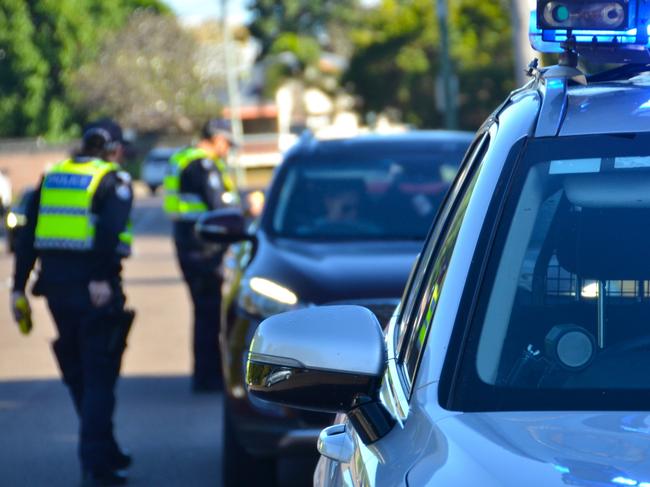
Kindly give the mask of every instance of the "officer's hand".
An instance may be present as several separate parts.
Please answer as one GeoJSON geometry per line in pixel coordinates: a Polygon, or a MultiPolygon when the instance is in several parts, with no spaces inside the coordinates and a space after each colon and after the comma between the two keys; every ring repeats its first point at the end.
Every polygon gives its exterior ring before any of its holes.
{"type": "Polygon", "coordinates": [[[24,308],[21,308],[21,302],[26,303],[26,307],[29,312],[31,312],[31,308],[24,292],[14,291],[11,295],[10,303],[14,319],[18,323],[24,312],[24,308]]]}
{"type": "Polygon", "coordinates": [[[108,304],[112,297],[112,291],[110,285],[108,281],[91,281],[89,284],[89,291],[92,304],[96,307],[102,307],[108,304]]]}

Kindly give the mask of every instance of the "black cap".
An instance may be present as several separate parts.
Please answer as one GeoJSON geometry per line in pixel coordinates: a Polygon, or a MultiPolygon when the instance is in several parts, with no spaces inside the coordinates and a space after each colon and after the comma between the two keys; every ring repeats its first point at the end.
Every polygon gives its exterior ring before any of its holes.
{"type": "Polygon", "coordinates": [[[234,139],[233,139],[231,122],[226,119],[211,119],[206,122],[202,129],[201,134],[202,138],[209,139],[215,136],[220,135],[226,137],[230,144],[234,146],[234,139]]]}
{"type": "Polygon", "coordinates": [[[124,144],[123,133],[121,127],[113,120],[106,118],[92,122],[85,126],[82,139],[84,148],[90,148],[110,150],[114,148],[117,144],[124,144]]]}

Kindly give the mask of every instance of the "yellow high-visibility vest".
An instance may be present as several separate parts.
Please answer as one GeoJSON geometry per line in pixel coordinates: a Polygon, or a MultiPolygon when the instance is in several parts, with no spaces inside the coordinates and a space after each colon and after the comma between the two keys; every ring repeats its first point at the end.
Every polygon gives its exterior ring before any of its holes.
{"type": "Polygon", "coordinates": [[[165,212],[170,218],[177,220],[196,221],[204,212],[208,211],[208,207],[198,194],[180,192],[181,175],[191,162],[200,159],[205,159],[213,161],[222,178],[224,189],[232,201],[237,201],[238,198],[234,183],[228,173],[224,162],[220,159],[214,159],[204,150],[192,147],[188,147],[179,151],[170,158],[170,164],[163,184],[165,192],[163,207],[165,212]]]}
{"type": "MultiPolygon", "coordinates": [[[[108,173],[121,170],[117,164],[95,159],[87,162],[64,161],[57,164],[45,175],[41,189],[40,204],[35,234],[35,249],[47,250],[89,251],[93,249],[96,227],[96,216],[92,212],[93,199],[101,181],[108,173]]],[[[116,252],[125,256],[130,254],[133,237],[130,221],[126,229],[119,235],[119,244],[116,252]]]]}

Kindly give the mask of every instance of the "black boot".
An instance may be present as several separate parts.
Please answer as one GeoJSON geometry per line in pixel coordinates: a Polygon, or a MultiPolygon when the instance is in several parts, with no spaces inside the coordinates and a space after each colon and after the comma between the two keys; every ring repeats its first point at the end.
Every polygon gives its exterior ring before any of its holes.
{"type": "Polygon", "coordinates": [[[126,470],[132,465],[133,461],[132,456],[126,451],[118,449],[112,454],[111,461],[111,468],[115,470],[126,470]]]}

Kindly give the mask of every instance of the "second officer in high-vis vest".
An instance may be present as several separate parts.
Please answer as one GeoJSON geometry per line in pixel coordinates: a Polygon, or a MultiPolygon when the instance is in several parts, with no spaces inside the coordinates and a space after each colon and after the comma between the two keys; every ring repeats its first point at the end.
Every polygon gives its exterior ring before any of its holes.
{"type": "Polygon", "coordinates": [[[204,212],[239,203],[239,198],[235,186],[228,174],[225,161],[232,143],[228,124],[226,120],[216,119],[208,122],[203,128],[200,140],[196,146],[184,148],[170,159],[170,170],[164,182],[165,190],[164,209],[174,222],[173,232],[179,264],[193,301],[194,317],[193,347],[194,361],[192,387],[195,392],[207,392],[219,390],[222,383],[220,358],[218,351],[218,337],[220,322],[221,288],[221,264],[223,250],[201,242],[194,233],[194,224],[204,212]]]}
{"type": "Polygon", "coordinates": [[[123,153],[122,131],[117,124],[108,119],[89,125],[85,131],[79,155],[54,165],[45,175],[27,210],[27,224],[17,243],[12,304],[16,315],[24,312],[26,287],[30,273],[38,260],[41,266],[32,293],[45,296],[58,331],[58,337],[53,347],[65,383],[68,388],[80,420],[79,454],[82,468],[83,485],[121,485],[126,482],[125,469],[131,465],[131,457],[119,448],[113,434],[114,390],[133,313],[126,310],[121,281],[121,260],[130,253],[131,239],[129,219],[133,200],[130,178],[114,161],[120,161],[123,153]]]}

